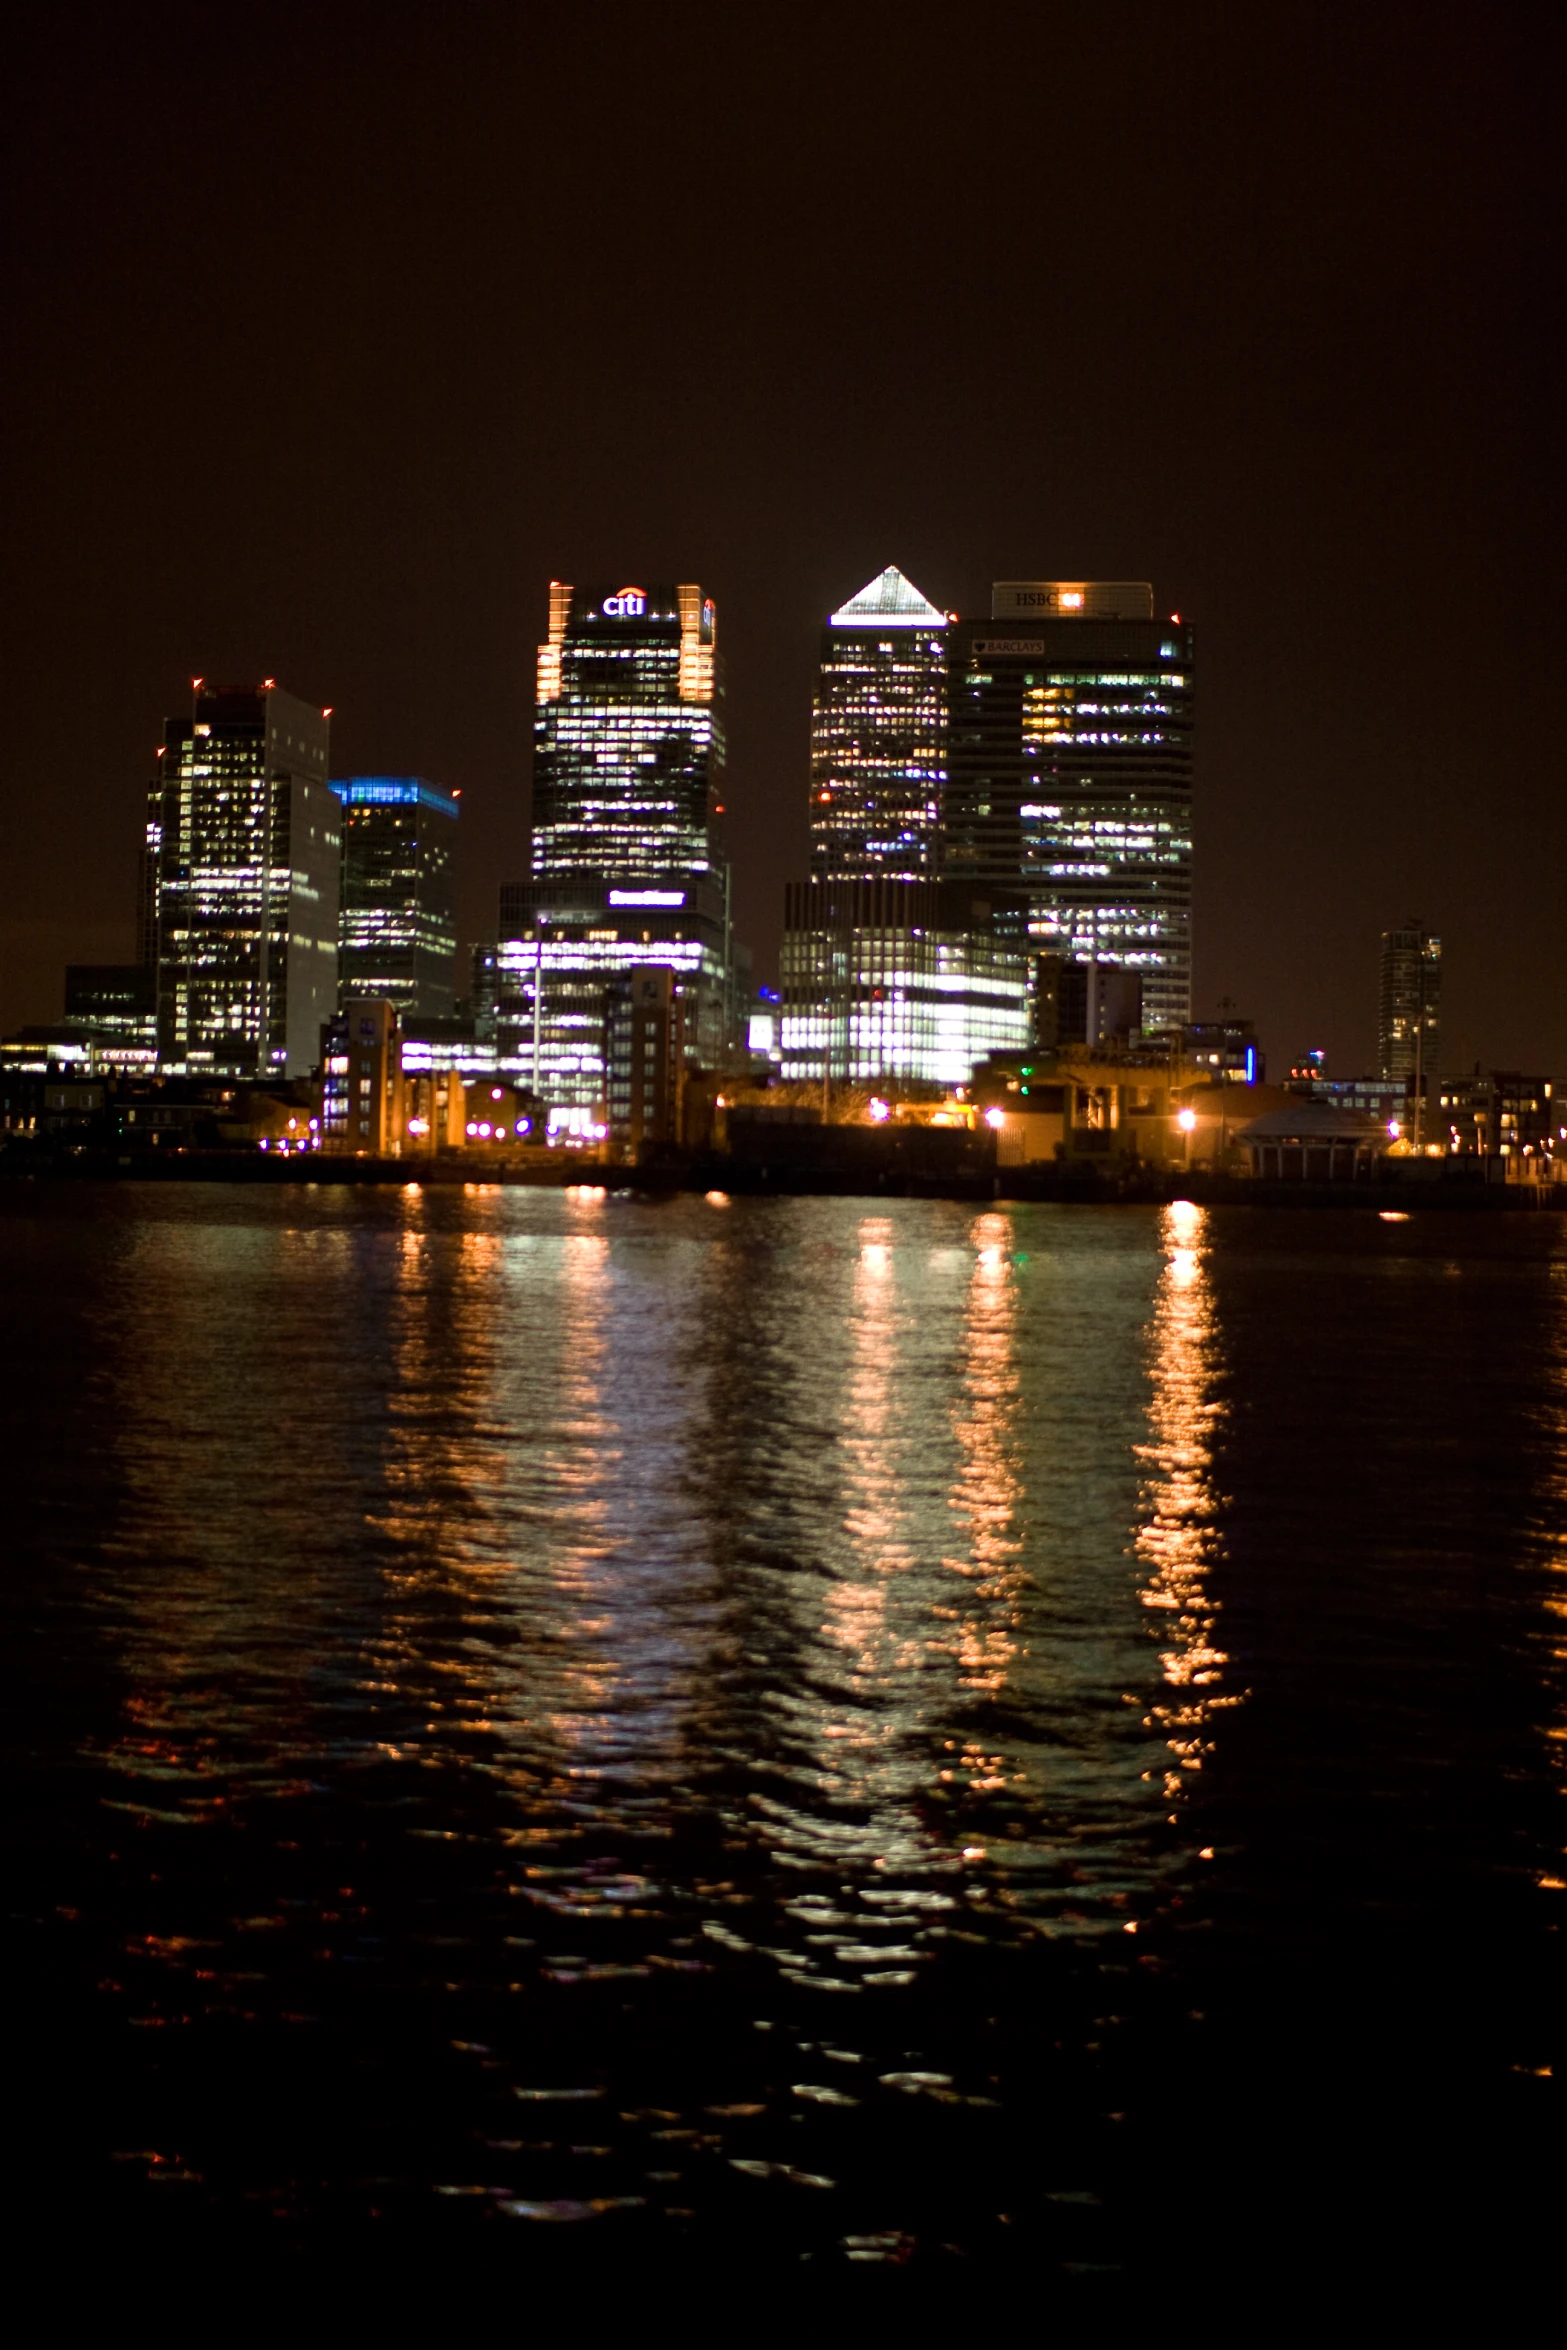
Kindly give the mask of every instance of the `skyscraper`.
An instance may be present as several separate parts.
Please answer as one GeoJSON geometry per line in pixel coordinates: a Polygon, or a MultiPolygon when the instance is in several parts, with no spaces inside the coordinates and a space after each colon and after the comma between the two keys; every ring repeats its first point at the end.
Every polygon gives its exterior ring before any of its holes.
{"type": "Polygon", "coordinates": [[[814,706],[810,795],[811,881],[787,888],[782,963],[782,1068],[785,1078],[853,1086],[878,1082],[919,1088],[967,1084],[977,1060],[1027,1042],[1024,937],[1018,893],[964,877],[950,886],[942,882],[947,616],[893,565],[830,616],[823,634],[820,678],[814,706]]]}
{"type": "Polygon", "coordinates": [[[532,879],[502,890],[499,954],[503,1064],[555,1106],[585,1115],[605,1103],[607,989],[644,963],[670,967],[686,1000],[683,1030],[688,1057],[712,1065],[723,1055],[734,1016],[730,978],[729,870],[721,843],[725,741],[714,601],[696,584],[578,588],[551,584],[548,636],[538,655],[533,774],[532,879]]]}
{"type": "Polygon", "coordinates": [[[276,688],[211,690],[197,679],[191,719],[169,721],[165,731],[158,857],[158,1007],[160,1060],[172,1069],[254,1076],[307,1074],[319,1060],[321,1028],[337,1002],[340,809],[327,781],[329,715],[276,688]]]}
{"type": "Polygon", "coordinates": [[[1416,1077],[1433,1082],[1439,1073],[1442,943],[1419,919],[1411,917],[1403,926],[1383,932],[1381,942],[1378,1038],[1380,1075],[1403,1083],[1407,1092],[1414,1092],[1416,1077]]]}
{"type": "Polygon", "coordinates": [[[1180,1028],[1190,1017],[1191,792],[1194,648],[1190,625],[1156,620],[1147,583],[998,582],[990,620],[961,622],[948,635],[949,686],[944,841],[947,876],[1024,892],[1034,948],[1082,963],[1123,965],[1142,979],[1144,1028],[1180,1028]]]}
{"type": "Polygon", "coordinates": [[[419,777],[359,776],[333,782],[332,789],[344,808],[339,979],[341,999],[382,997],[394,1003],[403,1017],[438,1018],[452,1013],[457,949],[453,870],[458,804],[453,792],[419,777]]]}
{"type": "Polygon", "coordinates": [[[944,752],[944,653],[948,619],[893,565],[830,616],[823,634],[819,680],[813,714],[811,770],[811,873],[813,880],[932,879],[938,876],[944,752]]]}

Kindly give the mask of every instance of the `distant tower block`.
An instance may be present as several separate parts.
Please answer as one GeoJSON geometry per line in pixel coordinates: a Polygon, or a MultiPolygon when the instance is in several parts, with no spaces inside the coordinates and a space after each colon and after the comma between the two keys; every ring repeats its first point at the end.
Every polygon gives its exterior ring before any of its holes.
{"type": "Polygon", "coordinates": [[[1435,1079],[1439,1064],[1442,963],[1442,942],[1418,918],[1411,918],[1403,925],[1384,932],[1381,939],[1378,1038],[1378,1060],[1381,1076],[1403,1082],[1407,1091],[1413,1090],[1416,1077],[1435,1079]]]}
{"type": "Polygon", "coordinates": [[[944,669],[948,619],[893,565],[830,616],[823,635],[812,731],[810,823],[813,880],[935,879],[939,872],[945,724],[944,669]]]}
{"type": "Polygon", "coordinates": [[[944,846],[947,876],[1025,894],[1033,948],[1091,968],[1107,963],[1135,973],[1142,983],[1142,1026],[1153,1031],[1179,1030],[1190,1019],[1194,650],[1191,626],[1155,619],[1152,589],[1146,582],[1007,581],[994,586],[991,619],[962,622],[950,631],[944,846]]]}
{"type": "Polygon", "coordinates": [[[160,1061],[174,1071],[251,1076],[308,1074],[319,1062],[321,1029],[337,1002],[341,811],[328,782],[329,725],[326,713],[267,683],[256,689],[210,690],[197,680],[191,718],[166,725],[158,838],[158,1021],[160,1061]]]}

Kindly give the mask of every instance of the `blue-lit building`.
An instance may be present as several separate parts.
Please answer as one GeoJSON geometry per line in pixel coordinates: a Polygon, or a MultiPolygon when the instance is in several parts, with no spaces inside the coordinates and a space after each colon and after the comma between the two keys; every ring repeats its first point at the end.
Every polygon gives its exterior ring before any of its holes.
{"type": "Polygon", "coordinates": [[[421,777],[358,776],[334,781],[331,787],[342,805],[343,843],[339,959],[339,1000],[382,998],[394,1004],[402,1017],[439,1018],[451,1015],[455,999],[457,950],[454,872],[458,804],[455,792],[421,777]]]}
{"type": "Polygon", "coordinates": [[[503,1068],[551,1108],[591,1127],[608,1122],[607,1025],[616,988],[649,965],[672,972],[682,1000],[680,1031],[687,1061],[713,1067],[726,1055],[735,1021],[727,861],[721,842],[725,741],[714,601],[696,584],[578,588],[551,583],[547,641],[539,648],[534,738],[531,878],[504,888],[500,900],[498,1037],[503,1068]]]}

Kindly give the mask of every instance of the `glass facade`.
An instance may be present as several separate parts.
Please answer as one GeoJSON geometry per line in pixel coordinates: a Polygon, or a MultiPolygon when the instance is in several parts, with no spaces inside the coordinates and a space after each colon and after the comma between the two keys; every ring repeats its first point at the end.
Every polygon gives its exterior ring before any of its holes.
{"type": "Polygon", "coordinates": [[[780,1074],[786,1079],[852,1086],[866,1082],[934,1089],[967,1084],[978,1059],[1027,1042],[1027,995],[1021,921],[1006,918],[1018,901],[942,887],[948,617],[894,566],[888,567],[827,620],[814,708],[810,794],[811,883],[787,889],[781,973],[780,1074]]]}
{"type": "Polygon", "coordinates": [[[832,615],[824,632],[812,730],[810,828],[812,877],[820,880],[870,877],[933,879],[939,874],[944,727],[944,654],[947,617],[892,566],[832,615]]]}
{"type": "Polygon", "coordinates": [[[451,791],[418,777],[360,776],[332,782],[332,789],[343,807],[343,843],[339,970],[340,999],[384,997],[403,1014],[435,1019],[449,1015],[454,1006],[457,945],[453,873],[458,803],[451,791]]]}
{"type": "Polygon", "coordinates": [[[606,1026],[613,988],[637,970],[654,964],[675,971],[684,1001],[683,1048],[689,1060],[711,1066],[723,1059],[733,1022],[728,864],[722,846],[724,760],[723,685],[713,600],[698,584],[577,588],[551,584],[548,638],[538,654],[533,780],[532,881],[503,889],[496,961],[496,1032],[501,1066],[555,1107],[595,1115],[607,1097],[606,1026]]]}
{"type": "Polygon", "coordinates": [[[1020,914],[958,885],[877,881],[791,885],[787,888],[782,962],[781,1074],[785,1080],[851,1085],[869,1081],[933,1089],[969,1084],[976,1063],[993,1053],[1021,1049],[1028,1041],[1028,993],[1020,914]]]}
{"type": "Polygon", "coordinates": [[[1001,618],[963,623],[950,631],[944,869],[952,877],[1024,893],[1034,948],[1082,963],[1123,965],[1141,978],[1144,1029],[1181,1028],[1190,1017],[1191,936],[1193,633],[1189,625],[1153,620],[1151,589],[1116,589],[1117,612],[1094,583],[1007,583],[996,591],[1001,618]],[[1016,617],[1026,592],[1049,617],[1016,617]]]}
{"type": "Polygon", "coordinates": [[[585,890],[562,884],[519,885],[502,890],[497,1029],[499,1067],[550,1104],[593,1111],[607,1103],[609,1082],[606,1026],[614,987],[635,972],[653,967],[673,971],[686,1004],[681,1040],[688,1060],[710,1068],[721,1063],[728,1041],[727,905],[715,878],[685,888],[585,890]]]}
{"type": "Polygon", "coordinates": [[[257,690],[208,691],[197,681],[192,718],[166,725],[158,848],[158,1023],[160,1060],[171,1069],[243,1075],[307,1075],[320,1060],[321,1029],[336,1007],[342,812],[327,780],[329,732],[326,714],[267,683],[257,690]]]}

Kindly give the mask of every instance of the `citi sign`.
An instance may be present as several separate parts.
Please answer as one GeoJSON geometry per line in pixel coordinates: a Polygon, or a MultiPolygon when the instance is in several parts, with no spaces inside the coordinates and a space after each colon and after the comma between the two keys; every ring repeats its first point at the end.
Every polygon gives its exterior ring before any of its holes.
{"type": "Polygon", "coordinates": [[[601,610],[605,616],[616,618],[631,618],[644,616],[646,609],[646,593],[640,587],[627,587],[603,600],[601,610]]]}

